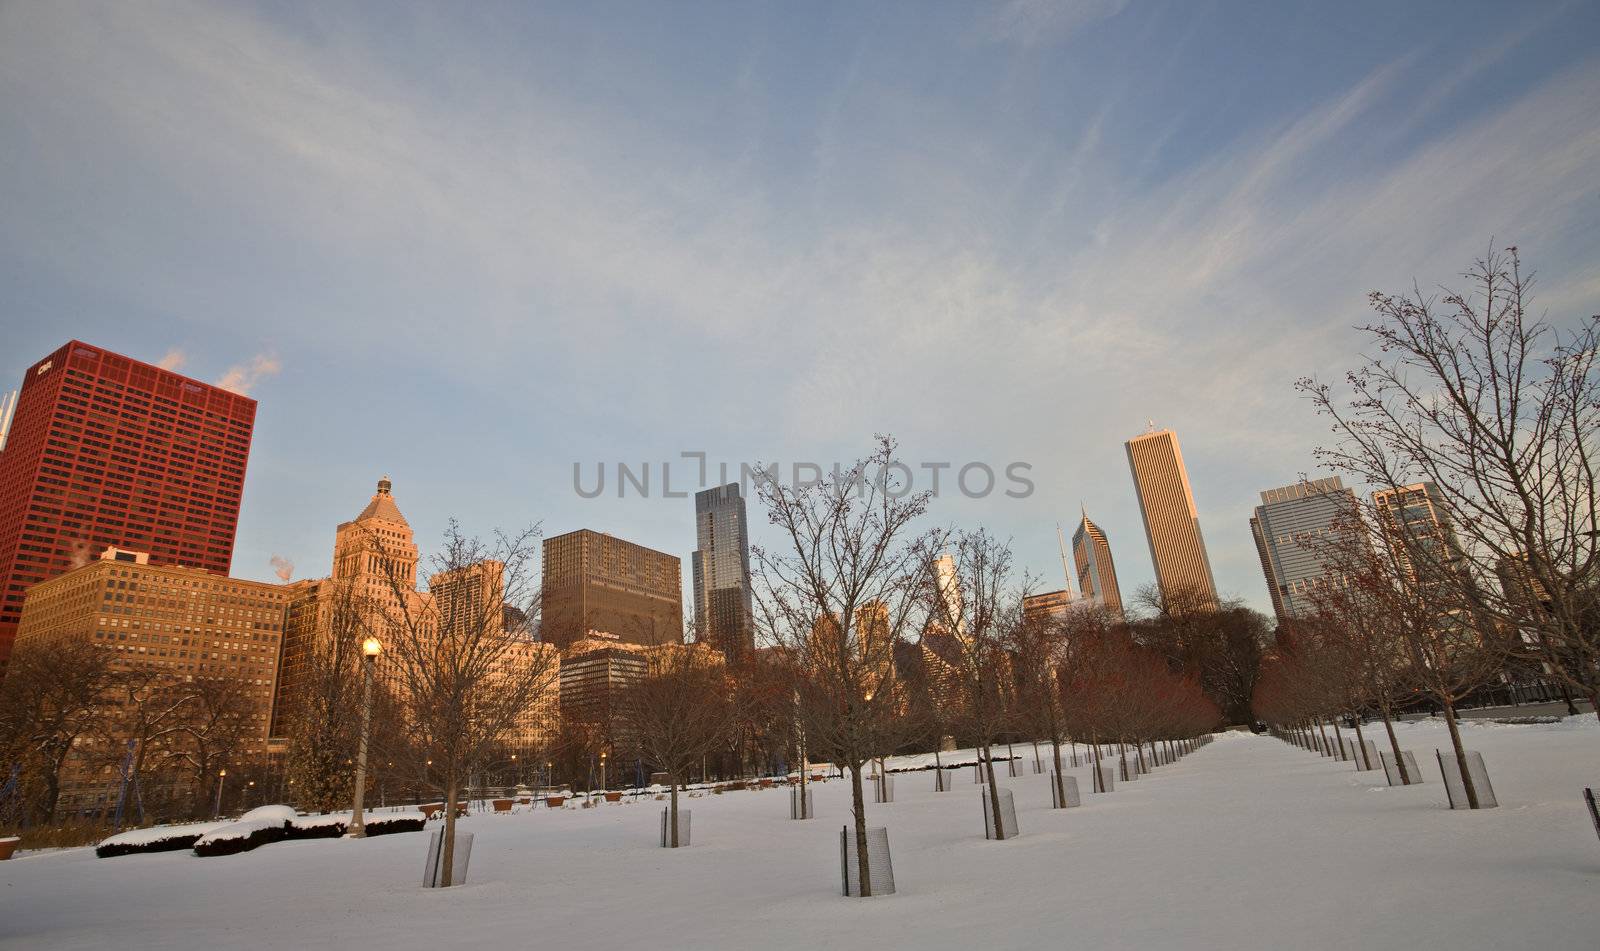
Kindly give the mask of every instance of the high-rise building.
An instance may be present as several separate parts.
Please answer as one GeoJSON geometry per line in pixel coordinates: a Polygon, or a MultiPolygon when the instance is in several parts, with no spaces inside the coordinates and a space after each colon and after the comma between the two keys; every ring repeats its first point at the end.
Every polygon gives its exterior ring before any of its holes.
{"type": "Polygon", "coordinates": [[[1388,538],[1400,570],[1410,583],[1425,587],[1440,586],[1447,580],[1444,573],[1463,571],[1463,554],[1452,523],[1448,508],[1437,486],[1431,482],[1421,482],[1402,487],[1374,491],[1373,499],[1379,523],[1388,538]]]}
{"type": "MultiPolygon", "coordinates": [[[[291,583],[285,613],[282,662],[273,710],[272,736],[287,737],[320,658],[343,656],[352,664],[359,661],[359,643],[372,633],[382,642],[392,642],[402,617],[425,618],[428,595],[415,590],[419,553],[410,527],[395,502],[389,477],[379,479],[376,491],[358,517],[336,527],[331,577],[291,583]],[[342,652],[330,646],[335,637],[343,642],[342,652]]],[[[379,656],[375,671],[378,682],[393,690],[401,680],[392,648],[379,656]]]]}
{"type": "MultiPolygon", "coordinates": [[[[91,562],[30,587],[25,601],[15,645],[18,656],[44,644],[78,639],[110,651],[113,671],[154,673],[172,685],[231,680],[240,702],[237,714],[244,722],[242,753],[249,758],[266,752],[287,590],[281,585],[235,579],[194,568],[152,564],[148,554],[111,547],[91,562]]],[[[108,734],[78,742],[63,774],[63,808],[86,809],[105,804],[116,793],[115,761],[126,737],[120,731],[118,699],[108,699],[108,734]]],[[[159,769],[153,755],[147,762],[152,770],[159,769]]]]}
{"type": "Polygon", "coordinates": [[[99,551],[114,546],[147,553],[152,564],[185,566],[224,576],[229,573],[257,401],[73,340],[26,370],[0,461],[0,673],[9,654],[29,587],[92,560],[99,551]]]}
{"type": "Polygon", "coordinates": [[[1164,597],[1174,597],[1182,593],[1197,597],[1204,603],[1216,604],[1216,586],[1203,539],[1192,492],[1176,434],[1169,430],[1155,430],[1128,440],[1125,446],[1146,532],[1157,581],[1164,597]]]}
{"type": "Polygon", "coordinates": [[[1070,588],[1048,592],[1044,592],[1024,597],[1022,607],[1024,620],[1044,620],[1064,618],[1070,613],[1074,605],[1074,599],[1070,588]]]}
{"type": "Polygon", "coordinates": [[[620,641],[639,644],[681,643],[683,635],[681,559],[599,532],[585,529],[546,539],[543,543],[542,614],[541,639],[562,649],[596,631],[615,635],[620,641]]]}
{"type": "Polygon", "coordinates": [[[697,492],[695,496],[697,547],[692,556],[696,640],[719,648],[729,659],[754,648],[752,599],[750,575],[746,505],[737,482],[697,492]]]}
{"type": "Polygon", "coordinates": [[[1306,617],[1316,611],[1309,595],[1330,582],[1333,560],[1325,547],[1341,519],[1354,517],[1354,495],[1337,476],[1262,491],[1250,524],[1277,619],[1281,622],[1291,618],[1306,617]]]}
{"type": "Polygon", "coordinates": [[[1100,528],[1088,518],[1085,511],[1072,539],[1072,548],[1081,594],[1087,600],[1121,617],[1124,610],[1111,551],[1106,537],[1100,528]]]}

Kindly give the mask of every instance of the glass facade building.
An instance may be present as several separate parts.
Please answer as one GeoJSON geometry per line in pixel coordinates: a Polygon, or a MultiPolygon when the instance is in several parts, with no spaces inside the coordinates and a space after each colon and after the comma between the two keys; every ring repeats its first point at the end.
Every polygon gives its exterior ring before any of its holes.
{"type": "Polygon", "coordinates": [[[716,647],[731,659],[737,654],[754,649],[753,620],[746,505],[737,482],[697,492],[695,496],[697,547],[692,556],[695,627],[699,641],[716,647]]]}

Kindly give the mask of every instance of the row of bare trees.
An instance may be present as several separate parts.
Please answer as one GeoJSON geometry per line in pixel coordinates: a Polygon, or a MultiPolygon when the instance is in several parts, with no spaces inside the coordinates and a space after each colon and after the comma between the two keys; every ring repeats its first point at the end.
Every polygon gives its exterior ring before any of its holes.
{"type": "MultiPolygon", "coordinates": [[[[1595,370],[1600,348],[1600,315],[1583,316],[1563,325],[1549,322],[1533,310],[1534,276],[1524,270],[1516,247],[1484,254],[1464,273],[1465,288],[1369,295],[1377,320],[1362,328],[1372,349],[1338,386],[1307,377],[1296,386],[1331,423],[1336,441],[1317,452],[1324,463],[1389,494],[1426,484],[1450,530],[1442,541],[1428,527],[1380,513],[1372,520],[1388,530],[1390,551],[1375,556],[1393,563],[1393,581],[1442,606],[1466,627],[1491,637],[1493,628],[1516,636],[1510,647],[1536,652],[1545,672],[1588,700],[1600,716],[1600,502],[1595,481],[1600,425],[1600,381],[1595,370]]],[[[1449,680],[1471,679],[1453,673],[1437,677],[1429,692],[1442,695],[1456,693],[1449,680]]],[[[1437,660],[1423,655],[1429,638],[1412,639],[1423,667],[1437,660]]],[[[1434,634],[1451,639],[1450,624],[1434,634]]]]}
{"type": "MultiPolygon", "coordinates": [[[[112,653],[85,640],[70,639],[32,645],[15,657],[0,693],[0,761],[7,775],[0,777],[0,824],[48,824],[62,817],[62,789],[68,778],[78,790],[99,790],[97,808],[104,818],[121,802],[138,822],[210,815],[223,770],[245,762],[247,751],[259,752],[263,724],[256,719],[260,705],[245,693],[253,687],[231,678],[180,676],[159,668],[124,668],[112,653]]],[[[69,811],[82,814],[93,805],[79,801],[69,811]]]]}
{"type": "Polygon", "coordinates": [[[1362,328],[1373,348],[1338,386],[1307,378],[1296,386],[1332,424],[1335,442],[1317,453],[1328,467],[1353,475],[1374,491],[1370,499],[1352,497],[1327,534],[1300,542],[1323,558],[1327,576],[1308,594],[1315,611],[1281,632],[1254,693],[1258,715],[1277,724],[1339,733],[1339,717],[1354,716],[1375,712],[1383,720],[1395,760],[1406,769],[1392,726],[1397,709],[1421,699],[1437,707],[1445,718],[1469,807],[1478,807],[1455,709],[1470,694],[1529,665],[1588,699],[1600,716],[1600,526],[1594,474],[1600,386],[1594,375],[1600,318],[1594,315],[1562,328],[1531,313],[1532,282],[1514,248],[1486,253],[1465,273],[1466,289],[1369,296],[1378,320],[1362,328]]]}

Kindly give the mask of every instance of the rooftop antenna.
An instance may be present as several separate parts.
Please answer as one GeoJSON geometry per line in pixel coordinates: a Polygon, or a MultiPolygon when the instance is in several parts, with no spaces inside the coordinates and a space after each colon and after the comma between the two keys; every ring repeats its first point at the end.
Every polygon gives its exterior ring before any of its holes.
{"type": "Polygon", "coordinates": [[[13,391],[0,398],[0,450],[4,449],[18,401],[18,391],[13,391]]]}
{"type": "Polygon", "coordinates": [[[1073,585],[1061,523],[1057,522],[1058,543],[1061,561],[1066,584],[1065,589],[1068,595],[1069,601],[1073,596],[1073,585]]]}

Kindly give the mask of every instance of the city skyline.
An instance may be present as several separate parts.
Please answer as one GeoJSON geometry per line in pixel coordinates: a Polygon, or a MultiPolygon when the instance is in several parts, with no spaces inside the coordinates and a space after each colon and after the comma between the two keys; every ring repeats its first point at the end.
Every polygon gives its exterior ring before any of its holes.
{"type": "MultiPolygon", "coordinates": [[[[1267,8],[1244,17],[1194,8],[1109,5],[1080,18],[1041,5],[726,16],[645,6],[602,22],[577,11],[481,10],[451,18],[399,3],[379,18],[357,8],[10,4],[0,11],[0,135],[10,146],[0,233],[0,285],[7,289],[0,391],[68,337],[244,390],[263,401],[232,573],[270,581],[274,554],[297,563],[295,578],[328,574],[325,526],[348,517],[344,502],[385,471],[406,486],[418,540],[427,548],[453,515],[476,531],[543,521],[548,535],[592,524],[688,559],[684,502],[576,498],[570,468],[620,460],[856,458],[876,431],[896,433],[909,459],[1030,461],[1037,490],[1030,500],[943,498],[931,514],[1017,539],[1019,563],[1048,572],[1056,559],[1050,526],[1085,502],[1118,546],[1125,597],[1154,578],[1127,546],[1142,529],[1117,446],[1149,416],[1181,433],[1220,592],[1271,610],[1248,526],[1254,488],[1321,474],[1310,456],[1323,428],[1288,388],[1293,378],[1349,366],[1370,289],[1444,283],[1492,242],[1520,245],[1540,269],[1540,303],[1556,320],[1589,307],[1600,242],[1588,194],[1600,168],[1591,103],[1600,97],[1595,7],[1532,3],[1506,31],[1486,36],[1475,24],[1503,12],[1489,4],[1267,8]],[[742,396],[705,411],[702,389],[742,396]],[[461,463],[484,459],[462,492],[461,463]]],[[[771,540],[758,509],[751,541],[771,540]]]]}

